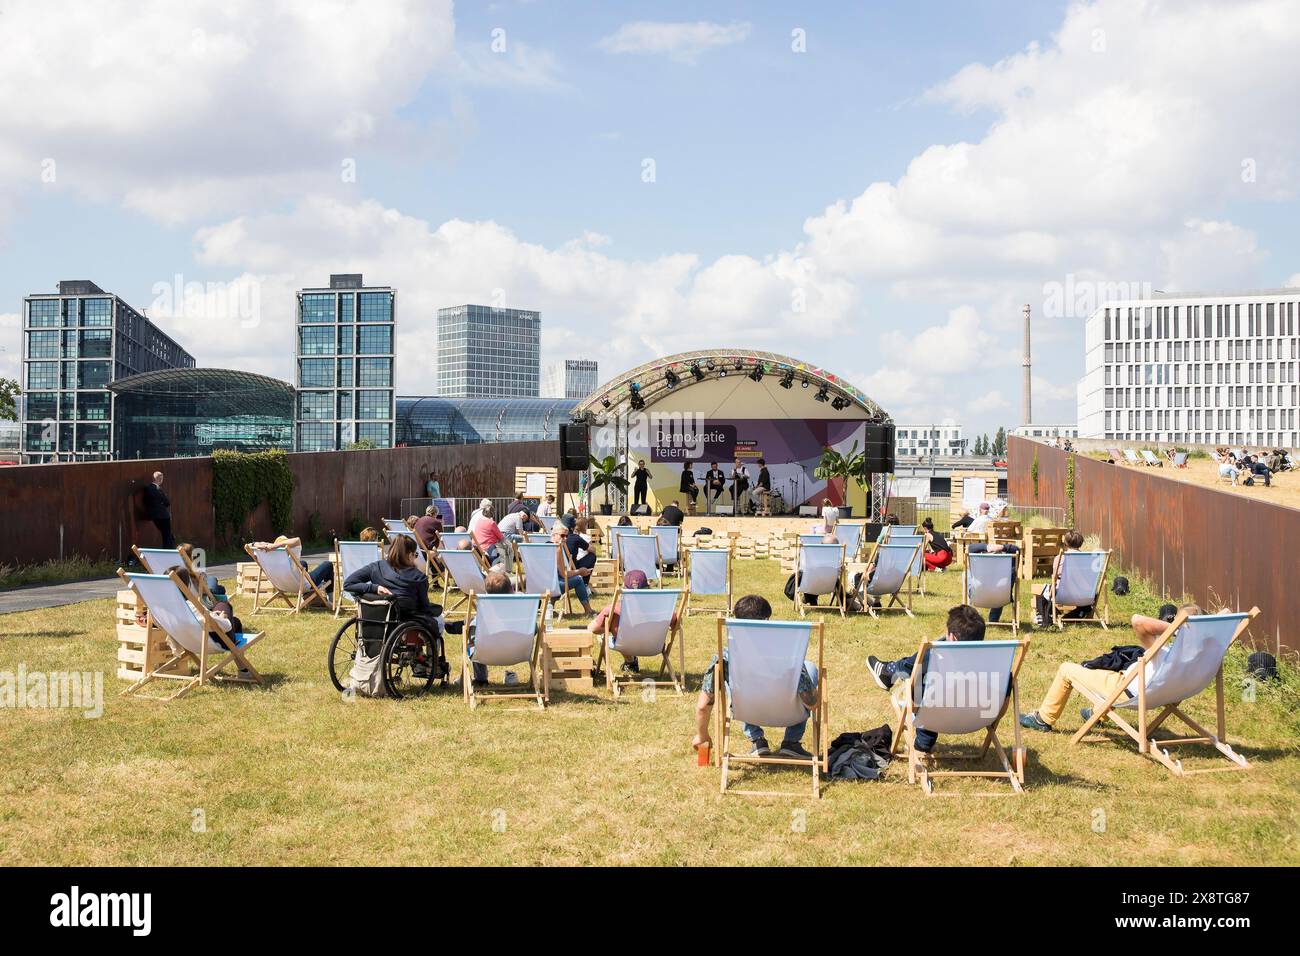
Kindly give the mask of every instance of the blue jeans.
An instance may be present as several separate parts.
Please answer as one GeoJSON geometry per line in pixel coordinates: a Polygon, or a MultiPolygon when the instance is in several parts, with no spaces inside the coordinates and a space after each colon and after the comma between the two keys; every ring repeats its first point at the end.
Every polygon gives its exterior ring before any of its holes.
{"type": "MultiPolygon", "coordinates": [[[[968,548],[968,554],[984,553],[988,553],[988,545],[985,543],[972,543],[968,548]]],[[[996,623],[1000,621],[1003,607],[989,609],[988,615],[988,621],[992,623],[996,623]]],[[[1016,544],[1003,545],[1002,553],[1009,553],[1018,554],[1020,549],[1016,544]]]]}
{"type": "MultiPolygon", "coordinates": [[[[892,671],[896,678],[906,679],[912,674],[916,660],[916,655],[911,655],[886,665],[886,671],[892,671]]],[[[915,743],[916,750],[922,752],[928,752],[932,750],[938,738],[937,734],[932,731],[917,728],[915,743]]]]}
{"type": "Polygon", "coordinates": [[[588,606],[590,595],[588,587],[585,578],[576,575],[568,578],[564,581],[564,586],[565,590],[571,590],[584,608],[588,606]]]}
{"type": "MultiPolygon", "coordinates": [[[[802,740],[808,721],[806,719],[785,729],[782,743],[798,743],[802,740]]],[[[749,723],[743,723],[743,732],[748,739],[754,743],[765,738],[763,728],[749,723]]],[[[815,689],[817,686],[819,677],[816,664],[805,660],[804,666],[815,689]]]]}
{"type": "Polygon", "coordinates": [[[326,559],[310,572],[310,579],[316,586],[327,592],[332,590],[334,578],[334,571],[332,562],[326,559]]]}

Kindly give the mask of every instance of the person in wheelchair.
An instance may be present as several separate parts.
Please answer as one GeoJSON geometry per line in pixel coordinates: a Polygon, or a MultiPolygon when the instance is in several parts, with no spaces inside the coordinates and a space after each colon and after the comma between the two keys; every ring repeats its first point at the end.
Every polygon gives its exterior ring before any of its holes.
{"type": "Polygon", "coordinates": [[[344,583],[344,588],[360,600],[368,595],[387,599],[396,606],[399,621],[415,621],[427,627],[439,641],[443,640],[442,607],[429,601],[427,576],[416,566],[417,545],[412,537],[398,534],[389,543],[383,559],[365,566],[351,574],[344,583]]]}

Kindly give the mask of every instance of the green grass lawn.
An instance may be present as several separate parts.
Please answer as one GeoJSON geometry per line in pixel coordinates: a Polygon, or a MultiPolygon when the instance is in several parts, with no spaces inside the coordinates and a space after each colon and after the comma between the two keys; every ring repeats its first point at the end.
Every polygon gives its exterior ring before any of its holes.
{"type": "MultiPolygon", "coordinates": [[[[690,747],[695,689],[716,642],[713,619],[692,617],[685,631],[690,694],[659,693],[657,701],[557,694],[546,713],[487,704],[471,715],[456,688],[405,701],[342,700],[325,673],[325,651],[337,622],[321,612],[260,615],[254,624],[268,633],[252,658],[272,682],[268,690],[209,686],[171,704],[118,697],[111,601],[0,617],[0,671],[104,670],[106,710],[99,720],[68,711],[0,711],[5,772],[0,781],[0,864],[982,864],[1279,864],[1300,862],[1300,762],[1294,676],[1243,701],[1240,678],[1243,655],[1233,655],[1228,684],[1228,739],[1254,766],[1248,771],[1176,779],[1115,732],[1108,741],[1070,747],[1078,706],[1072,704],[1054,735],[1024,733],[1029,755],[1025,796],[977,797],[997,782],[941,781],[946,797],[925,798],[897,762],[880,783],[829,783],[821,799],[720,796],[718,769],[697,767],[690,747]]],[[[866,654],[901,656],[941,631],[946,609],[960,597],[961,575],[929,575],[929,595],[917,599],[917,619],[827,616],[826,657],[831,689],[831,733],[872,728],[891,718],[890,703],[865,672],[866,654]]],[[[1059,661],[1085,659],[1130,639],[1126,627],[1036,631],[1021,678],[1022,708],[1035,708],[1059,661]]],[[[736,594],[763,592],[782,618],[792,616],[776,561],[737,561],[736,594]]],[[[1112,621],[1124,622],[1133,611],[1153,612],[1160,602],[1136,585],[1133,595],[1112,602],[1112,621]]],[[[806,789],[807,774],[765,768],[761,784],[806,789]]],[[[1192,705],[1192,715],[1212,726],[1212,693],[1192,705]]],[[[250,623],[250,604],[240,598],[236,610],[250,623]]],[[[448,651],[456,672],[460,648],[453,642],[448,651]]]]}

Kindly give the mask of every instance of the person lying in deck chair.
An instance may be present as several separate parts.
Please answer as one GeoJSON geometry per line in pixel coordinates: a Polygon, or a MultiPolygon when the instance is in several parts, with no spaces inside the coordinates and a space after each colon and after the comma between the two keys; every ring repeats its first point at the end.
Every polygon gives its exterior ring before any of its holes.
{"type": "MultiPolygon", "coordinates": [[[[1038,709],[1020,717],[1022,727],[1044,732],[1050,732],[1063,712],[1076,684],[1085,687],[1107,699],[1114,692],[1137,662],[1135,661],[1122,671],[1086,667],[1081,663],[1065,662],[1059,665],[1052,683],[1038,709]]],[[[1134,614],[1131,619],[1133,631],[1144,651],[1164,633],[1169,623],[1161,618],[1134,614]]],[[[1202,615],[1202,611],[1197,604],[1187,604],[1178,610],[1186,610],[1189,615],[1202,615]]],[[[1084,707],[1080,713],[1085,722],[1092,716],[1092,708],[1084,707]]]]}
{"type": "MultiPolygon", "coordinates": [[[[1035,627],[1050,627],[1053,623],[1052,591],[1060,577],[1062,562],[1062,555],[1058,554],[1053,563],[1051,578],[1035,597],[1035,608],[1033,622],[1035,627]]],[[[1077,529],[1072,529],[1063,536],[1064,551],[1080,551],[1084,543],[1084,536],[1077,529]]],[[[1065,616],[1089,617],[1092,613],[1092,605],[1084,608],[1077,608],[1069,612],[1065,616]]]]}
{"type": "MultiPolygon", "coordinates": [[[[716,653],[711,659],[705,671],[696,705],[696,733],[691,744],[694,749],[712,745],[709,725],[714,703],[714,675],[717,659],[716,653]]],[[[768,620],[773,612],[770,603],[760,595],[747,595],[735,601],[733,618],[747,620],[768,620]]],[[[804,721],[785,728],[778,754],[789,757],[808,758],[812,756],[801,744],[808,722],[804,721]]],[[[817,705],[818,674],[816,664],[806,661],[799,676],[798,693],[803,704],[810,709],[817,705]]],[[[762,727],[746,723],[742,729],[753,746],[749,756],[759,757],[772,755],[762,727]]],[[[724,682],[728,679],[726,650],[722,660],[724,682]]]]}
{"type": "Polygon", "coordinates": [[[297,557],[299,562],[304,569],[309,569],[309,576],[313,584],[322,590],[328,596],[332,596],[332,591],[334,579],[334,569],[332,561],[327,558],[311,570],[305,559],[301,558],[301,539],[297,537],[290,538],[281,534],[272,542],[255,542],[250,546],[258,550],[267,551],[282,546],[290,550],[297,557]]]}
{"type": "MultiPolygon", "coordinates": [[[[208,611],[209,617],[227,634],[240,634],[245,632],[242,622],[235,614],[232,605],[225,599],[224,590],[221,595],[223,599],[216,602],[208,611]]],[[[185,601],[195,613],[201,621],[202,615],[199,610],[201,599],[197,597],[197,587],[188,569],[179,567],[174,571],[189,593],[185,601]]],[[[239,676],[247,679],[251,677],[247,669],[241,666],[239,670],[239,676]]],[[[210,633],[210,637],[219,644],[223,643],[221,637],[215,633],[210,633]]]]}

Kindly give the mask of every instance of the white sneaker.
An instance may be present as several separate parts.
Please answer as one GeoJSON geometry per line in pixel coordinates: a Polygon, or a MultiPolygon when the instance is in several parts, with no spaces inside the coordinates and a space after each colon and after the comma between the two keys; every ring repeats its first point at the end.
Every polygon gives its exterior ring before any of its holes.
{"type": "Polygon", "coordinates": [[[519,682],[518,676],[516,672],[507,670],[505,673],[505,678],[504,683],[508,686],[517,685],[519,682]]]}

